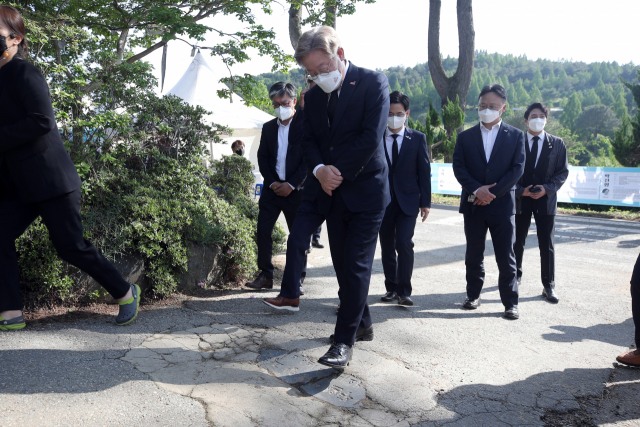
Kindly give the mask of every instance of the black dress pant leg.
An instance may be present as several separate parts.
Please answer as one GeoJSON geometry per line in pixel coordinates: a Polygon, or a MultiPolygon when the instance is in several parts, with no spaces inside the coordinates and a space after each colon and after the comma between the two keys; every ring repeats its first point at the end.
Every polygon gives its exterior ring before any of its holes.
{"type": "MultiPolygon", "coordinates": [[[[293,229],[294,222],[300,205],[296,204],[291,204],[287,202],[286,206],[283,206],[283,211],[289,232],[293,229]]],[[[303,283],[307,273],[307,254],[305,251],[304,262],[300,278],[300,283],[303,283]]]]}
{"type": "Polygon", "coordinates": [[[23,304],[20,292],[20,280],[17,255],[15,244],[15,240],[22,235],[29,226],[38,216],[36,209],[33,205],[20,203],[17,199],[4,197],[0,202],[0,312],[15,310],[22,310],[23,304]]]}
{"type": "Polygon", "coordinates": [[[636,261],[633,272],[631,280],[632,311],[632,314],[635,327],[635,341],[637,346],[640,345],[640,254],[636,261]]]}
{"type": "Polygon", "coordinates": [[[385,277],[385,287],[387,292],[397,292],[398,282],[398,262],[396,252],[396,220],[400,207],[396,199],[393,195],[391,201],[387,207],[384,214],[379,233],[381,253],[381,260],[385,277]]]}
{"type": "Polygon", "coordinates": [[[64,260],[85,272],[98,282],[113,298],[118,299],[124,297],[130,289],[130,285],[126,282],[116,268],[88,241],[83,236],[83,228],[79,211],[81,194],[80,189],[76,191],[44,201],[36,203],[36,208],[48,230],[52,242],[60,257],[64,260]]]}
{"type": "Polygon", "coordinates": [[[531,223],[532,213],[530,212],[524,212],[521,214],[515,214],[516,234],[516,238],[514,246],[514,253],[516,258],[517,276],[518,280],[522,277],[523,273],[522,262],[523,264],[523,257],[526,241],[531,223]]]}
{"type": "Polygon", "coordinates": [[[516,275],[516,261],[513,247],[515,242],[515,215],[487,215],[487,221],[493,244],[496,261],[499,269],[499,274],[498,285],[502,302],[506,309],[517,306],[518,302],[518,287],[516,275]]]}
{"type": "Polygon", "coordinates": [[[536,214],[534,211],[540,255],[541,267],[541,280],[544,288],[555,288],[555,258],[554,245],[555,223],[555,215],[536,214]]]}
{"type": "Polygon", "coordinates": [[[273,275],[274,267],[272,263],[273,240],[272,237],[273,229],[280,215],[282,209],[277,199],[260,197],[259,206],[259,210],[257,226],[257,241],[258,251],[257,264],[263,275],[269,279],[273,280],[273,275]]]}
{"type": "Polygon", "coordinates": [[[396,292],[401,296],[411,296],[412,292],[411,280],[413,271],[414,261],[414,243],[412,239],[414,234],[417,217],[408,215],[401,211],[396,220],[396,249],[398,256],[398,287],[396,292]]]}
{"type": "Polygon", "coordinates": [[[319,241],[321,236],[322,226],[319,226],[315,232],[314,233],[312,237],[312,241],[319,241]]]}
{"type": "Polygon", "coordinates": [[[353,345],[358,327],[370,327],[372,322],[367,301],[370,282],[372,265],[374,257],[378,234],[384,213],[384,209],[374,211],[352,212],[346,207],[339,188],[333,192],[332,205],[327,215],[327,227],[333,264],[338,279],[340,304],[334,335],[334,342],[353,345]]]}
{"type": "Polygon", "coordinates": [[[470,214],[464,214],[464,230],[467,243],[465,257],[467,292],[467,297],[471,299],[475,299],[479,298],[484,284],[485,273],[483,260],[484,256],[486,237],[488,227],[485,221],[485,209],[479,207],[476,211],[470,214]]]}
{"type": "Polygon", "coordinates": [[[303,200],[296,214],[295,220],[289,234],[287,242],[286,263],[281,286],[280,296],[291,299],[300,297],[300,280],[307,256],[307,251],[309,247],[309,237],[322,223],[325,219],[325,216],[319,212],[316,201],[303,200]]]}

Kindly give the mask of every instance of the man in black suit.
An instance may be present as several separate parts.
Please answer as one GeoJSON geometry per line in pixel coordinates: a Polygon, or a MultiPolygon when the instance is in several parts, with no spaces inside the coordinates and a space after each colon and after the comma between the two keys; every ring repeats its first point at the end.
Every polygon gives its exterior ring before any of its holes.
{"type": "Polygon", "coordinates": [[[511,319],[518,319],[518,291],[516,275],[516,263],[513,248],[515,237],[515,185],[523,174],[524,168],[524,136],[523,132],[502,122],[501,117],[506,108],[507,96],[504,87],[498,84],[484,86],[479,97],[479,109],[480,124],[458,134],[453,159],[453,168],[455,176],[462,187],[461,199],[459,212],[464,214],[464,227],[467,243],[465,260],[466,268],[467,296],[463,306],[468,309],[475,309],[481,304],[480,295],[485,277],[483,261],[487,229],[490,231],[499,272],[498,285],[502,302],[505,307],[504,317],[511,319]]]}
{"type": "Polygon", "coordinates": [[[539,102],[529,106],[523,115],[528,128],[525,145],[526,160],[523,176],[516,185],[516,239],[514,249],[517,267],[517,279],[519,284],[522,276],[522,263],[525,245],[533,213],[536,225],[541,264],[542,295],[550,302],[557,303],[559,299],[555,291],[555,261],[554,246],[555,216],[557,212],[557,192],[568,178],[568,164],[566,147],[562,139],[544,131],[549,112],[548,108],[539,102]]]}
{"type": "MultiPolygon", "coordinates": [[[[269,95],[277,117],[263,125],[261,140],[257,155],[260,172],[263,176],[265,187],[259,201],[259,212],[257,228],[258,250],[258,266],[260,272],[253,282],[248,283],[244,286],[253,289],[273,289],[272,240],[272,232],[280,213],[284,213],[289,230],[291,230],[301,201],[301,193],[307,174],[307,168],[302,157],[302,150],[299,144],[302,134],[303,111],[295,111],[297,91],[292,83],[277,82],[271,87],[269,95]]],[[[302,282],[306,273],[306,258],[299,278],[302,282]]]]}
{"type": "Polygon", "coordinates": [[[410,296],[412,292],[411,280],[414,261],[413,243],[412,239],[414,232],[418,213],[421,213],[423,223],[429,214],[431,201],[431,173],[425,134],[405,127],[405,123],[410,113],[410,99],[403,93],[396,91],[390,94],[390,108],[387,125],[388,129],[385,133],[385,153],[389,168],[389,182],[391,201],[385,211],[379,234],[380,240],[382,264],[384,269],[386,294],[380,299],[386,303],[397,299],[400,306],[412,306],[413,302],[410,296]]]}
{"type": "Polygon", "coordinates": [[[287,243],[287,267],[284,274],[281,293],[278,297],[264,300],[266,304],[279,309],[297,309],[299,303],[296,269],[309,245],[309,237],[326,218],[332,258],[339,286],[340,306],[332,346],[318,362],[342,371],[351,359],[353,345],[356,340],[373,339],[373,329],[367,301],[371,272],[379,228],[386,208],[390,200],[383,137],[389,110],[388,80],[383,74],[358,67],[345,59],[345,53],[333,27],[323,26],[307,31],[300,39],[294,56],[317,84],[305,94],[305,116],[303,146],[304,158],[310,171],[309,182],[303,194],[303,201],[287,243]]]}

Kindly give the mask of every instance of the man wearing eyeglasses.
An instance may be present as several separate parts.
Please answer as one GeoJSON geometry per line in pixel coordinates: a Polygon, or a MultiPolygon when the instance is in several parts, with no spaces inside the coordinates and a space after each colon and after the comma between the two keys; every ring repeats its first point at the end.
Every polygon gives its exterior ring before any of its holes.
{"type": "MultiPolygon", "coordinates": [[[[276,117],[263,125],[262,133],[257,155],[260,172],[264,179],[265,186],[259,201],[259,211],[257,227],[258,259],[259,273],[253,282],[247,283],[246,287],[256,290],[267,290],[273,288],[272,237],[273,228],[281,213],[284,214],[289,230],[293,229],[293,224],[302,199],[301,194],[307,175],[307,168],[302,157],[302,152],[299,142],[302,137],[302,128],[303,112],[296,113],[295,109],[297,92],[295,87],[292,83],[278,82],[271,87],[269,93],[276,117]]],[[[300,284],[306,275],[306,255],[303,260],[298,278],[300,284]]]]}
{"type": "Polygon", "coordinates": [[[461,199],[459,212],[464,215],[464,227],[467,244],[465,259],[466,269],[467,297],[463,305],[466,309],[477,309],[481,303],[480,296],[485,276],[483,260],[487,230],[490,232],[499,273],[498,284],[501,300],[505,308],[504,317],[512,320],[519,319],[518,302],[518,288],[516,276],[516,262],[513,247],[515,240],[515,185],[521,177],[524,171],[525,157],[523,132],[502,122],[501,117],[506,108],[507,96],[504,87],[498,84],[484,86],[480,93],[478,109],[480,124],[458,134],[453,159],[453,168],[455,176],[462,187],[461,199]]]}
{"type": "MultiPolygon", "coordinates": [[[[287,265],[297,266],[309,245],[309,237],[326,218],[330,249],[339,287],[340,307],[331,346],[318,362],[340,371],[344,370],[352,356],[352,347],[355,341],[373,338],[372,321],[367,303],[369,286],[378,233],[385,209],[390,200],[383,140],[389,109],[388,79],[383,74],[358,67],[346,60],[344,50],[334,29],[325,25],[305,32],[299,40],[295,55],[296,61],[306,69],[309,77],[317,84],[305,94],[303,154],[310,172],[300,208],[287,244],[287,265]]],[[[299,299],[296,268],[285,269],[280,295],[276,298],[264,299],[265,304],[277,309],[298,308],[299,299]]]]}
{"type": "Polygon", "coordinates": [[[426,220],[430,210],[431,200],[431,173],[425,134],[405,127],[405,124],[410,113],[410,101],[407,95],[401,92],[396,91],[390,94],[390,107],[385,135],[385,153],[389,168],[389,181],[391,200],[385,211],[379,234],[380,240],[382,262],[385,278],[386,294],[380,299],[384,302],[398,301],[398,305],[407,307],[415,305],[410,296],[412,292],[411,280],[414,262],[413,239],[417,215],[421,213],[422,223],[426,220]]]}

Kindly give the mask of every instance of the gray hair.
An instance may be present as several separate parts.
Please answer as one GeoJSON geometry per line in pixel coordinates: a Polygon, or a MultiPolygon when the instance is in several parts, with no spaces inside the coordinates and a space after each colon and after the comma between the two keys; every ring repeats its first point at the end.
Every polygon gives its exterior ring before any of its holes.
{"type": "Polygon", "coordinates": [[[296,99],[297,95],[297,91],[295,86],[291,83],[287,82],[278,82],[271,86],[269,93],[269,98],[272,99],[276,96],[283,97],[281,96],[288,95],[292,99],[296,99]]]}
{"type": "Polygon", "coordinates": [[[341,43],[336,31],[331,26],[320,26],[307,31],[300,37],[294,56],[295,59],[299,65],[302,65],[302,60],[311,52],[319,49],[326,53],[331,59],[337,54],[337,50],[341,47],[341,43]]]}

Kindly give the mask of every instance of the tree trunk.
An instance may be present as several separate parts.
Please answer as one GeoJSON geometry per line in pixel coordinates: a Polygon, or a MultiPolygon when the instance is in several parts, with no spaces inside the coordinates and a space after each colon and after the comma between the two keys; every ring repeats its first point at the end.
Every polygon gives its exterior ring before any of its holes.
{"type": "Polygon", "coordinates": [[[302,12],[302,5],[296,0],[291,0],[291,6],[289,12],[289,31],[290,39],[294,52],[297,48],[298,42],[302,34],[301,28],[302,12]]]}
{"type": "Polygon", "coordinates": [[[441,107],[445,106],[449,100],[454,100],[458,94],[460,107],[464,110],[473,72],[474,60],[474,45],[475,33],[473,23],[472,0],[457,0],[457,17],[459,44],[459,60],[457,69],[453,76],[448,77],[443,67],[439,44],[441,0],[430,0],[428,39],[428,64],[433,83],[441,99],[441,107]]]}
{"type": "Polygon", "coordinates": [[[325,25],[330,26],[336,29],[337,13],[337,4],[339,0],[325,0],[325,25]]]}

